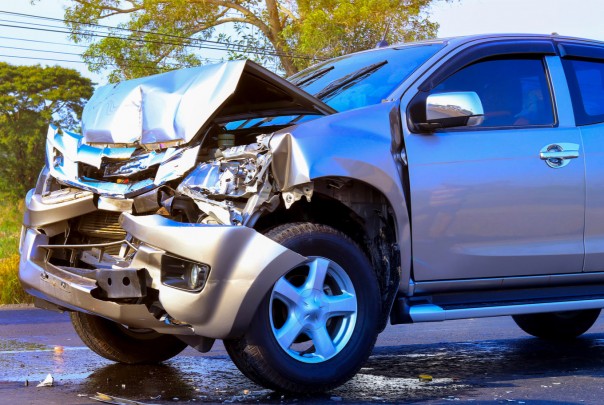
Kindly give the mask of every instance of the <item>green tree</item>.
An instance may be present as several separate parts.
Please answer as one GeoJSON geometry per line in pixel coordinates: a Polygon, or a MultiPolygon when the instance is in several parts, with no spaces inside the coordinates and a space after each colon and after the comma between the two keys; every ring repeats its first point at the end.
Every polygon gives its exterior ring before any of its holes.
{"type": "Polygon", "coordinates": [[[204,50],[229,44],[230,58],[251,57],[262,63],[275,62],[288,76],[318,60],[373,47],[385,36],[389,43],[434,37],[438,25],[428,19],[429,5],[434,2],[446,0],[183,0],[73,0],[65,13],[65,19],[72,32],[72,38],[77,42],[89,42],[84,58],[92,71],[99,72],[110,69],[110,82],[148,75],[176,68],[201,64],[204,60],[204,50]],[[105,19],[117,18],[120,23],[107,34],[105,19]],[[229,36],[223,26],[229,26],[236,35],[229,36]]]}
{"type": "Polygon", "coordinates": [[[26,191],[34,185],[38,174],[44,164],[46,132],[49,124],[53,123],[67,129],[76,129],[86,100],[92,96],[93,88],[90,79],[82,77],[77,71],[56,66],[52,67],[30,66],[16,66],[0,62],[0,192],[22,197],[26,191]]]}

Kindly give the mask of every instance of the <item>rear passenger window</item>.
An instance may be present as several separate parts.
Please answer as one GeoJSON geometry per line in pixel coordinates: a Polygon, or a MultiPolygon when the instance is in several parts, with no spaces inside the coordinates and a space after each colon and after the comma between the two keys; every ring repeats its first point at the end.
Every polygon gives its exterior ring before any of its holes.
{"type": "Polygon", "coordinates": [[[432,90],[431,93],[437,93],[461,91],[473,91],[477,93],[483,105],[485,118],[482,127],[497,127],[553,125],[555,121],[549,84],[542,59],[493,59],[480,61],[464,68],[450,76],[432,90]]]}
{"type": "Polygon", "coordinates": [[[575,60],[569,59],[564,61],[564,67],[568,80],[573,102],[573,108],[577,125],[586,125],[604,122],[604,61],[575,60]]]}

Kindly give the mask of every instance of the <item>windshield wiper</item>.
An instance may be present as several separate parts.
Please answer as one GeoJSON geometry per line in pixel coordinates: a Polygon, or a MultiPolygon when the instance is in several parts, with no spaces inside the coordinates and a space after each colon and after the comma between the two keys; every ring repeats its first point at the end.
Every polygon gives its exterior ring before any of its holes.
{"type": "Polygon", "coordinates": [[[294,81],[291,83],[299,87],[305,84],[310,84],[309,82],[313,81],[324,75],[326,73],[334,69],[334,65],[320,69],[313,73],[311,75],[304,78],[300,81],[294,81]]]}
{"type": "Polygon", "coordinates": [[[313,95],[317,98],[322,99],[327,96],[333,93],[343,87],[357,80],[362,77],[373,73],[383,66],[389,62],[385,60],[362,68],[343,77],[332,82],[315,95],[313,95]]]}

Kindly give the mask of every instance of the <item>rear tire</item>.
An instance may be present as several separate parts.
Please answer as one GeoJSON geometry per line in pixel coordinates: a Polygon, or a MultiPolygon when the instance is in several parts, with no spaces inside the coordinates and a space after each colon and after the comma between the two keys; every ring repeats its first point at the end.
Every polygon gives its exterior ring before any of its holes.
{"type": "Polygon", "coordinates": [[[146,364],[162,362],[175,356],[188,346],[174,336],[161,334],[151,330],[133,330],[104,318],[79,312],[71,312],[70,317],[75,330],[84,343],[97,354],[107,359],[117,362],[129,364],[146,364]]]}
{"type": "Polygon", "coordinates": [[[337,387],[353,377],[368,357],[375,343],[381,306],[378,284],[370,262],[360,248],[342,233],[328,226],[308,223],[295,223],[275,228],[267,234],[269,238],[309,258],[308,262],[291,270],[278,280],[262,301],[248,330],[242,338],[224,341],[225,347],[237,367],[249,378],[260,385],[280,392],[303,393],[321,392],[337,387]]]}
{"type": "Polygon", "coordinates": [[[576,338],[586,332],[596,321],[602,309],[589,309],[587,310],[569,311],[563,312],[516,315],[512,316],[517,325],[524,331],[530,335],[544,339],[553,340],[568,340],[576,338]]]}

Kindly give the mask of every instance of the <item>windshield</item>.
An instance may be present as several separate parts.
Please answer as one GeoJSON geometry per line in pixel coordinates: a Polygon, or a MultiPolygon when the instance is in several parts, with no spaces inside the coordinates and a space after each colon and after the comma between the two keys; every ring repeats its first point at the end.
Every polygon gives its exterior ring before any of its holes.
{"type": "Polygon", "coordinates": [[[291,82],[307,92],[317,97],[334,109],[342,111],[379,103],[386,98],[412,73],[422,64],[445,45],[441,43],[421,45],[405,45],[395,48],[389,48],[348,55],[316,65],[289,78],[291,82]]]}

